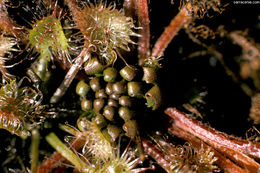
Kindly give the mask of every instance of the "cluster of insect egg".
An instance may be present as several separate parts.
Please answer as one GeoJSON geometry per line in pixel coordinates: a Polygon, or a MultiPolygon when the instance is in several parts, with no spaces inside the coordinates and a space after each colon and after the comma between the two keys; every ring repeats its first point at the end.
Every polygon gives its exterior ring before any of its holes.
{"type": "MultiPolygon", "coordinates": [[[[82,110],[87,111],[93,111],[96,116],[95,118],[97,123],[101,128],[106,126],[106,120],[112,123],[116,118],[117,111],[119,116],[123,119],[125,123],[123,126],[127,136],[134,137],[136,132],[136,122],[137,121],[133,120],[134,115],[134,111],[130,109],[133,105],[133,101],[132,97],[142,97],[141,88],[141,83],[132,81],[136,73],[134,69],[128,66],[127,66],[120,70],[120,74],[123,79],[119,80],[118,72],[115,68],[111,67],[107,67],[103,72],[103,76],[101,77],[94,76],[88,83],[81,81],[77,84],[76,88],[76,92],[80,95],[82,100],[81,105],[82,110]],[[124,72],[125,73],[131,73],[131,78],[126,79],[124,72]],[[91,98],[90,89],[95,93],[94,99],[91,98]]],[[[107,127],[107,132],[111,138],[110,138],[113,142],[118,137],[121,132],[120,128],[114,125],[109,124],[107,127]]],[[[96,63],[98,61],[95,57],[91,61],[96,63]]]]}
{"type": "MultiPolygon", "coordinates": [[[[135,137],[137,130],[135,116],[135,107],[134,103],[136,100],[146,98],[148,107],[152,107],[153,110],[158,108],[161,102],[161,95],[159,87],[155,85],[146,93],[143,92],[145,83],[138,80],[137,73],[138,72],[137,68],[133,66],[127,65],[118,71],[116,68],[108,66],[109,67],[104,68],[97,58],[93,58],[89,61],[85,63],[85,71],[88,75],[92,75],[89,82],[83,81],[79,81],[76,87],[76,92],[81,98],[81,107],[83,111],[94,112],[97,124],[102,128],[106,126],[106,120],[113,124],[117,119],[117,115],[124,120],[123,129],[128,137],[135,137]],[[92,91],[96,94],[91,94],[92,91]]],[[[143,79],[147,83],[151,83],[155,82],[155,71],[153,71],[153,68],[147,67],[143,67],[144,74],[143,79]],[[151,72],[152,70],[154,73],[153,75],[151,72]]],[[[120,133],[120,128],[110,124],[107,127],[107,132],[112,140],[113,141],[117,138],[120,133]]]]}

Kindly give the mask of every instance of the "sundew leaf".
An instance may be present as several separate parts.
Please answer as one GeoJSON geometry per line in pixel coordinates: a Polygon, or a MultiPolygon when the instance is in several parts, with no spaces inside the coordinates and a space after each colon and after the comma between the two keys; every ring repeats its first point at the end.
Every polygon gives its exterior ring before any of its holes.
{"type": "Polygon", "coordinates": [[[40,20],[35,23],[33,28],[29,31],[29,43],[36,48],[42,58],[46,58],[49,62],[51,57],[51,52],[67,52],[68,50],[68,42],[67,38],[66,38],[61,25],[60,20],[53,16],[46,16],[48,17],[44,17],[40,20]]]}

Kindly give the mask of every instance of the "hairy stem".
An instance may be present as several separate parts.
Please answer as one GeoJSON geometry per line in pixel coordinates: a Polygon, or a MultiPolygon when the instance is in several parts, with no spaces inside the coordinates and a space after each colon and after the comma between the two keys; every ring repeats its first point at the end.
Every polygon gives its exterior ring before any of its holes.
{"type": "Polygon", "coordinates": [[[159,164],[167,173],[170,173],[169,164],[169,163],[165,158],[163,153],[153,145],[153,143],[148,140],[144,139],[142,139],[142,143],[145,153],[146,153],[156,161],[158,165],[159,164]]]}
{"type": "Polygon", "coordinates": [[[139,65],[143,65],[144,60],[149,56],[150,52],[150,29],[149,22],[150,24],[149,18],[149,14],[148,9],[147,0],[137,0],[137,10],[139,25],[142,29],[138,32],[141,36],[138,41],[138,51],[139,65]]]}
{"type": "Polygon", "coordinates": [[[173,18],[169,26],[167,27],[166,28],[160,37],[155,44],[155,45],[152,51],[152,56],[155,57],[162,56],[164,51],[167,47],[174,37],[184,25],[191,21],[192,19],[193,18],[191,12],[190,14],[188,7],[189,9],[190,4],[188,4],[182,8],[181,9],[179,13],[173,18]]]}
{"type": "Polygon", "coordinates": [[[252,142],[237,138],[229,136],[226,134],[218,131],[208,126],[202,124],[195,120],[189,118],[183,113],[179,111],[175,108],[169,108],[164,112],[175,120],[169,124],[170,126],[179,128],[192,134],[216,149],[216,150],[225,155],[235,162],[249,171],[255,172],[259,171],[260,165],[253,159],[247,156],[255,157],[256,158],[260,158],[260,143],[252,142]]]}
{"type": "Polygon", "coordinates": [[[57,168],[57,166],[58,168],[63,161],[64,163],[66,159],[58,152],[54,152],[51,157],[50,157],[41,164],[37,169],[37,173],[51,173],[53,169],[57,168]]]}
{"type": "MultiPolygon", "coordinates": [[[[176,136],[185,140],[192,144],[192,146],[197,148],[198,149],[202,147],[203,145],[205,152],[210,146],[188,132],[185,131],[179,128],[174,126],[170,126],[168,129],[170,133],[171,133],[176,136]]],[[[229,159],[224,156],[220,153],[212,148],[210,149],[213,150],[216,157],[218,158],[216,162],[220,168],[221,168],[226,172],[239,173],[243,173],[247,172],[240,167],[235,164],[229,159]]]]}

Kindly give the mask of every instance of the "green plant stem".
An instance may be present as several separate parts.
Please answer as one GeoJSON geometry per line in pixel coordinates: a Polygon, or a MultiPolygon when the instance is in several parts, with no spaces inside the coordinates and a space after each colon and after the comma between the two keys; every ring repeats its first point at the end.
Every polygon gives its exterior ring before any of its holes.
{"type": "Polygon", "coordinates": [[[73,153],[73,151],[72,151],[61,141],[60,140],[54,133],[50,133],[50,134],[46,136],[46,139],[49,144],[64,157],[69,161],[76,167],[79,169],[83,169],[88,167],[85,163],[80,160],[78,156],[73,153]]]}
{"type": "Polygon", "coordinates": [[[40,134],[38,130],[39,129],[34,129],[32,132],[32,136],[31,151],[31,158],[32,162],[31,165],[31,171],[32,173],[36,173],[37,172],[37,168],[39,159],[39,150],[40,138],[40,134]]]}

